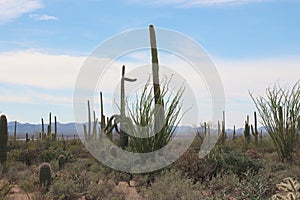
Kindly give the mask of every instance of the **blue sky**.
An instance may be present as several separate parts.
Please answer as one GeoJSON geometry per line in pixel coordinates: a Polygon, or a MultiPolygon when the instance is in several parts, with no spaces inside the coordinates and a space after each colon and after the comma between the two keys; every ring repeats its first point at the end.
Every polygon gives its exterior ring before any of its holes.
{"type": "Polygon", "coordinates": [[[53,112],[63,122],[73,121],[72,102],[72,95],[74,83],[79,70],[86,57],[95,47],[108,38],[129,29],[144,28],[153,23],[157,27],[172,29],[187,35],[192,38],[201,45],[214,61],[223,81],[226,97],[227,124],[230,128],[234,124],[241,127],[247,114],[251,115],[255,109],[247,90],[252,90],[256,94],[263,94],[264,90],[268,85],[277,81],[283,84],[290,85],[296,82],[300,74],[300,2],[296,0],[196,0],[157,0],[153,1],[139,0],[118,0],[114,1],[102,0],[80,0],[76,1],[66,0],[0,0],[0,112],[7,113],[9,120],[38,123],[41,117],[47,118],[49,111],[53,112]]]}

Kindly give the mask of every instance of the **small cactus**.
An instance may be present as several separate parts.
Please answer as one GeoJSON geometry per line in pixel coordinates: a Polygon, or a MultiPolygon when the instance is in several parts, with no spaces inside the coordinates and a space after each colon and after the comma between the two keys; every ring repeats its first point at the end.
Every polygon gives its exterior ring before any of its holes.
{"type": "Polygon", "coordinates": [[[39,177],[40,185],[45,187],[48,188],[51,183],[51,167],[49,163],[42,163],[39,167],[39,177]]]}
{"type": "Polygon", "coordinates": [[[66,159],[64,155],[60,155],[58,158],[58,162],[59,170],[63,169],[65,165],[66,159]]]}
{"type": "Polygon", "coordinates": [[[300,199],[300,185],[298,181],[293,179],[289,177],[284,179],[283,180],[280,184],[275,185],[278,191],[277,194],[276,194],[272,196],[272,200],[277,200],[281,199],[288,200],[293,200],[300,199]]]}

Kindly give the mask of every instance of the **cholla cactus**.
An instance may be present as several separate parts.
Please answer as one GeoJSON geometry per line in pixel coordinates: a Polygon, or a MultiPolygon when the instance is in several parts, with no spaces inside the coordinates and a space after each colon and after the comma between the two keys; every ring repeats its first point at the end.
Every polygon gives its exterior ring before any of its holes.
{"type": "Polygon", "coordinates": [[[284,180],[280,183],[276,185],[276,187],[278,190],[277,194],[276,194],[272,196],[272,200],[295,200],[300,199],[300,185],[298,181],[293,179],[289,177],[284,179],[282,179],[284,180]]]}

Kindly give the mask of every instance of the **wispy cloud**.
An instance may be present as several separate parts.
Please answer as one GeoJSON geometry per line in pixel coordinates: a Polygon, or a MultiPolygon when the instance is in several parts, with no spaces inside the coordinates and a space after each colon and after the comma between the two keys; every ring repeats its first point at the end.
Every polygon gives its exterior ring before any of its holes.
{"type": "Polygon", "coordinates": [[[182,7],[193,7],[200,6],[198,7],[207,6],[224,5],[228,5],[243,4],[256,2],[269,1],[267,0],[155,0],[151,1],[141,0],[127,0],[131,3],[140,3],[148,5],[158,5],[156,6],[163,5],[172,5],[182,7]]]}
{"type": "Polygon", "coordinates": [[[35,20],[40,21],[46,21],[53,20],[55,21],[60,20],[55,16],[47,15],[45,14],[41,15],[37,14],[29,14],[29,17],[35,20]]]}
{"type": "Polygon", "coordinates": [[[41,0],[0,0],[0,25],[9,21],[17,18],[24,14],[29,13],[35,10],[42,8],[42,4],[41,0]]]}

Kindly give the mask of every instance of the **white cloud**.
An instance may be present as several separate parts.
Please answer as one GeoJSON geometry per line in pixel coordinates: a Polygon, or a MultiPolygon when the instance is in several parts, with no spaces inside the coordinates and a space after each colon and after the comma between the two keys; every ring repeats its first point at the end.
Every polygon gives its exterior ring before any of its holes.
{"type": "MultiPolygon", "coordinates": [[[[55,104],[69,104],[73,101],[71,95],[78,73],[86,58],[85,56],[53,55],[30,50],[26,51],[1,53],[0,56],[0,85],[2,84],[0,92],[1,102],[45,103],[50,105],[55,104]],[[9,84],[15,85],[16,89],[10,89],[9,84]],[[65,89],[69,93],[62,93],[65,89]]],[[[227,127],[231,127],[235,124],[237,128],[242,127],[247,114],[252,117],[255,107],[248,93],[249,89],[255,95],[264,95],[266,87],[276,82],[289,86],[293,85],[299,78],[300,70],[300,56],[296,56],[259,59],[237,60],[219,59],[215,59],[216,67],[223,81],[226,98],[226,113],[227,127]]],[[[150,64],[149,52],[145,54],[139,53],[132,55],[130,59],[118,60],[114,62],[101,79],[97,89],[104,91],[105,103],[108,105],[113,104],[112,96],[115,91],[119,91],[120,72],[122,64],[126,64],[126,76],[133,78],[138,78],[137,83],[127,84],[126,88],[127,95],[129,95],[130,88],[143,83],[147,80],[148,73],[141,73],[138,67],[145,64],[150,64]]],[[[160,53],[161,70],[163,65],[169,67],[188,80],[188,83],[197,88],[197,99],[200,103],[201,112],[200,121],[208,120],[209,116],[205,110],[207,98],[207,92],[202,80],[195,76],[186,64],[174,57],[160,53]]],[[[111,109],[108,106],[105,111],[109,113],[111,109]]],[[[101,65],[101,60],[95,60],[96,63],[101,65]]],[[[149,66],[149,73],[151,73],[151,66],[149,66]]]]}
{"type": "Polygon", "coordinates": [[[269,1],[267,0],[155,0],[151,1],[139,0],[129,0],[130,3],[140,3],[148,5],[174,5],[182,7],[188,7],[203,6],[222,5],[227,5],[242,4],[256,2],[269,1]]]}
{"type": "Polygon", "coordinates": [[[35,20],[40,21],[47,21],[52,20],[56,21],[59,20],[57,17],[49,15],[44,14],[42,15],[34,14],[30,14],[29,17],[35,20]]]}
{"type": "Polygon", "coordinates": [[[0,24],[5,23],[9,21],[17,18],[24,14],[29,13],[35,10],[42,8],[42,4],[41,0],[0,0],[0,24]]]}
{"type": "Polygon", "coordinates": [[[85,59],[85,57],[78,57],[66,55],[51,55],[31,50],[15,52],[8,52],[0,54],[0,67],[1,71],[0,78],[1,82],[14,84],[19,85],[25,85],[38,87],[42,88],[59,89],[72,89],[79,70],[85,59]]]}

